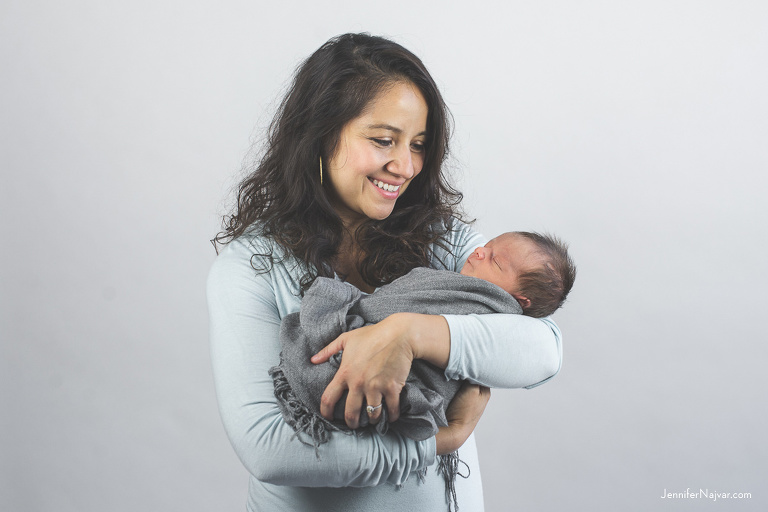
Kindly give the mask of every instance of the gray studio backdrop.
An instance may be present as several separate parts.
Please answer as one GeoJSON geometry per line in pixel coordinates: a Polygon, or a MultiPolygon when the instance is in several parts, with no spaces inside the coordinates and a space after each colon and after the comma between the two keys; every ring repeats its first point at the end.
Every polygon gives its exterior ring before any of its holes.
{"type": "Polygon", "coordinates": [[[510,229],[549,230],[569,240],[580,272],[569,305],[555,316],[565,334],[565,364],[555,381],[534,390],[496,390],[477,432],[488,511],[766,510],[768,473],[764,315],[766,279],[768,160],[768,3],[760,1],[408,2],[84,1],[5,1],[0,6],[0,146],[2,225],[0,336],[0,510],[77,512],[153,510],[205,511],[244,510],[247,475],[229,446],[218,417],[209,362],[204,284],[214,253],[211,243],[252,140],[259,140],[294,66],[331,36],[352,30],[391,36],[420,55],[435,76],[455,117],[452,169],[470,215],[488,236],[510,229]],[[752,497],[701,497],[700,489],[752,497]]]}

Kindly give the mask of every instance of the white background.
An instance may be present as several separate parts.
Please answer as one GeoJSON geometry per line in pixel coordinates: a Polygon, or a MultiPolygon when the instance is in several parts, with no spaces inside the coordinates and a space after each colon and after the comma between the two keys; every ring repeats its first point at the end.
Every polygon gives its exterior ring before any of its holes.
{"type": "Polygon", "coordinates": [[[420,55],[435,77],[455,117],[452,169],[469,213],[488,236],[512,229],[552,231],[569,241],[580,272],[569,304],[555,317],[565,334],[565,363],[558,378],[536,390],[497,390],[477,431],[488,511],[633,510],[764,510],[767,506],[766,334],[764,330],[768,210],[762,198],[768,191],[768,3],[760,1],[680,1],[395,2],[97,1],[5,0],[0,7],[0,134],[2,252],[0,256],[0,509],[12,511],[244,510],[247,475],[229,446],[218,418],[208,354],[205,277],[215,254],[208,240],[216,234],[251,142],[260,138],[295,66],[331,36],[353,30],[389,36],[420,55]],[[661,493],[687,491],[752,492],[752,500],[662,500],[661,493]]]}

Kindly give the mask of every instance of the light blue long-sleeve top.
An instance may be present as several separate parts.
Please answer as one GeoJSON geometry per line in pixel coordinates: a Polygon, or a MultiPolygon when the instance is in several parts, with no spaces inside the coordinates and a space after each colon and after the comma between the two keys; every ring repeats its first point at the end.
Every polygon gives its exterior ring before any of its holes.
{"type": "MultiPolygon", "coordinates": [[[[294,260],[276,261],[268,272],[259,273],[252,267],[265,268],[265,258],[253,254],[273,251],[271,245],[257,236],[247,234],[229,243],[217,257],[208,275],[208,296],[212,361],[220,414],[233,448],[250,474],[247,510],[339,511],[418,510],[425,512],[447,510],[444,481],[433,466],[436,458],[435,439],[418,442],[394,434],[357,437],[334,432],[331,441],[320,446],[318,459],[314,449],[301,443],[280,415],[268,369],[279,363],[279,331],[281,318],[300,309],[299,282],[301,270],[294,260]],[[422,482],[415,473],[428,467],[426,478],[422,482]]],[[[494,315],[446,316],[451,336],[450,360],[444,374],[450,379],[467,379],[487,386],[507,388],[534,387],[558,373],[562,358],[560,329],[549,319],[534,319],[523,315],[494,315]]],[[[457,220],[446,238],[453,254],[434,246],[433,268],[459,271],[470,253],[487,241],[482,235],[457,220]]],[[[470,478],[457,478],[456,489],[461,512],[483,511],[482,489],[474,435],[458,451],[470,470],[470,478]]]]}

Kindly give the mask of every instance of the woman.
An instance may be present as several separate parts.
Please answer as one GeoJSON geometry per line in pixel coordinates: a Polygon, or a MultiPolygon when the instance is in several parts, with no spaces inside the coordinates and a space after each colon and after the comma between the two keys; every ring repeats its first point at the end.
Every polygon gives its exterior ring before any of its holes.
{"type": "MultiPolygon", "coordinates": [[[[278,363],[280,318],[299,309],[301,294],[317,276],[336,277],[369,292],[419,266],[457,270],[472,251],[486,240],[457,219],[456,207],[462,196],[446,183],[440,169],[448,149],[448,112],[432,78],[418,58],[394,42],[363,34],[347,34],[330,40],[303,63],[271,126],[267,149],[258,166],[240,185],[236,210],[215,241],[228,242],[211,268],[208,285],[213,366],[221,414],[228,436],[250,475],[248,510],[385,510],[448,510],[444,480],[432,466],[436,456],[458,449],[471,474],[457,480],[456,489],[461,510],[482,510],[482,494],[475,443],[471,434],[488,400],[489,391],[480,385],[465,386],[449,408],[450,424],[433,439],[417,442],[397,436],[348,436],[337,432],[318,452],[300,443],[280,415],[267,369],[278,363]]],[[[345,333],[312,360],[318,364],[343,348],[342,366],[320,401],[326,417],[344,391],[349,391],[345,413],[349,427],[356,428],[361,408],[371,406],[371,421],[378,421],[383,403],[394,421],[398,416],[398,397],[414,357],[424,359],[446,370],[446,376],[488,386],[519,387],[537,385],[558,372],[560,361],[560,334],[555,324],[518,315],[446,316],[400,314],[368,327],[345,333]]]]}

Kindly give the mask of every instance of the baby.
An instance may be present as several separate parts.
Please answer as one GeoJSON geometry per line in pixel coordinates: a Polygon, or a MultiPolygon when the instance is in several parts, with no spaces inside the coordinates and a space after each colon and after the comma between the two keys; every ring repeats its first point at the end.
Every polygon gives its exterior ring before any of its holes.
{"type": "MultiPolygon", "coordinates": [[[[399,312],[452,315],[483,314],[524,314],[535,317],[549,316],[562,305],[574,282],[576,271],[565,244],[554,237],[528,232],[510,232],[499,236],[474,251],[467,259],[460,273],[419,267],[368,295],[342,281],[318,277],[303,298],[300,312],[287,315],[282,321],[280,334],[282,350],[280,364],[270,370],[279,404],[286,420],[297,431],[308,435],[315,446],[328,440],[327,429],[343,428],[345,397],[336,404],[334,415],[340,422],[332,425],[319,414],[320,397],[339,366],[341,353],[334,355],[328,362],[316,365],[311,362],[311,357],[344,332],[382,321],[390,315],[399,312]]],[[[445,409],[461,383],[447,380],[442,370],[416,359],[400,399],[401,413],[399,420],[389,425],[385,417],[375,426],[382,435],[390,426],[405,436],[418,440],[432,436],[445,421],[445,409]]],[[[361,411],[360,426],[368,425],[367,412],[361,411]]]]}
{"type": "Polygon", "coordinates": [[[540,318],[553,314],[564,302],[574,283],[576,268],[567,251],[567,246],[555,237],[529,232],[507,232],[493,239],[484,246],[476,249],[466,261],[460,273],[464,275],[482,279],[498,286],[513,296],[521,306],[524,315],[540,318]]]}

